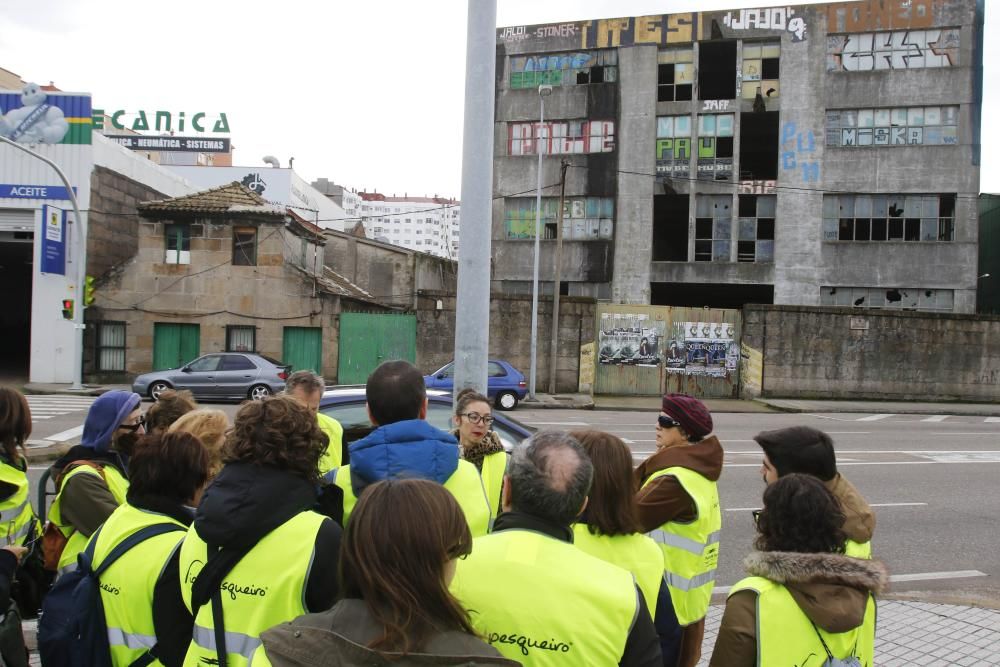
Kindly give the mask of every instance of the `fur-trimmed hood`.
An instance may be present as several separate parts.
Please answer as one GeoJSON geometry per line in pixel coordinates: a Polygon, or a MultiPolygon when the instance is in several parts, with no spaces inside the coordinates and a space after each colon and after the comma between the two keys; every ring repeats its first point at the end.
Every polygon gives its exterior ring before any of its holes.
{"type": "Polygon", "coordinates": [[[785,585],[801,609],[818,626],[832,633],[844,632],[860,626],[863,621],[869,593],[877,595],[887,588],[888,578],[887,568],[881,561],[857,559],[837,554],[779,552],[753,552],[744,559],[744,567],[748,573],[785,585]]]}

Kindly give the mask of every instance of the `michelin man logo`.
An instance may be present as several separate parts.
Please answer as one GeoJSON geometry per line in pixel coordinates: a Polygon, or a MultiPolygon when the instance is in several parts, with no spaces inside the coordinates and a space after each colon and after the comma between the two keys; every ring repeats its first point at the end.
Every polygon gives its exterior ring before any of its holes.
{"type": "Polygon", "coordinates": [[[8,110],[4,115],[0,116],[0,135],[21,143],[60,143],[70,128],[62,110],[46,103],[47,95],[36,83],[27,83],[23,89],[21,95],[22,106],[8,110]]]}

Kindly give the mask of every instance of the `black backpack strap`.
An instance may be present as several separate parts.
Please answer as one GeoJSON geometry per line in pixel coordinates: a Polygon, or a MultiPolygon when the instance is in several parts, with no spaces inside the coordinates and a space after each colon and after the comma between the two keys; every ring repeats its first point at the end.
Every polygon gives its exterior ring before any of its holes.
{"type": "MultiPolygon", "coordinates": [[[[184,526],[172,523],[159,523],[142,528],[131,535],[118,544],[102,561],[98,568],[92,572],[94,577],[99,578],[104,571],[118,559],[135,546],[153,537],[171,532],[186,531],[184,526]]],[[[93,560],[93,549],[96,544],[100,527],[89,543],[85,552],[87,556],[87,565],[89,570],[93,560]]]]}
{"type": "Polygon", "coordinates": [[[146,667],[157,659],[153,653],[155,651],[156,645],[141,655],[132,662],[128,667],[146,667]]]}

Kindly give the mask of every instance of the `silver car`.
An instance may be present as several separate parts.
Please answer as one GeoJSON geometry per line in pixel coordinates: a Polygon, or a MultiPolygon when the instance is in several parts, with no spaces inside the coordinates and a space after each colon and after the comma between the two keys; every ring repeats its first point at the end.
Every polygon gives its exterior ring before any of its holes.
{"type": "Polygon", "coordinates": [[[156,400],[164,389],[190,390],[198,400],[241,400],[248,399],[259,400],[283,390],[291,367],[264,356],[251,353],[216,353],[202,356],[180,368],[153,372],[137,376],[133,382],[132,391],[156,400]]]}

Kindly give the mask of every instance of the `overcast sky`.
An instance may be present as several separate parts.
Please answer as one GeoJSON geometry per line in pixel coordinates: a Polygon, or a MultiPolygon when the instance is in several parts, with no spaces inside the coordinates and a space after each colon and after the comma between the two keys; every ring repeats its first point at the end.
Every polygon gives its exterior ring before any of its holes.
{"type": "MultiPolygon", "coordinates": [[[[283,166],[294,156],[296,172],[309,181],[322,176],[351,187],[394,193],[460,196],[466,12],[465,0],[382,0],[317,2],[313,0],[175,0],[165,3],[116,3],[91,0],[0,0],[0,66],[30,81],[55,84],[65,91],[92,93],[94,108],[144,110],[227,112],[237,165],[261,165],[263,155],[275,155],[283,166]]],[[[688,11],[706,11],[763,5],[733,0],[498,0],[498,26],[688,11]]],[[[993,118],[1000,101],[1000,0],[990,0],[987,4],[984,118],[993,118]]],[[[984,122],[982,191],[1000,193],[1000,128],[984,122]]]]}

